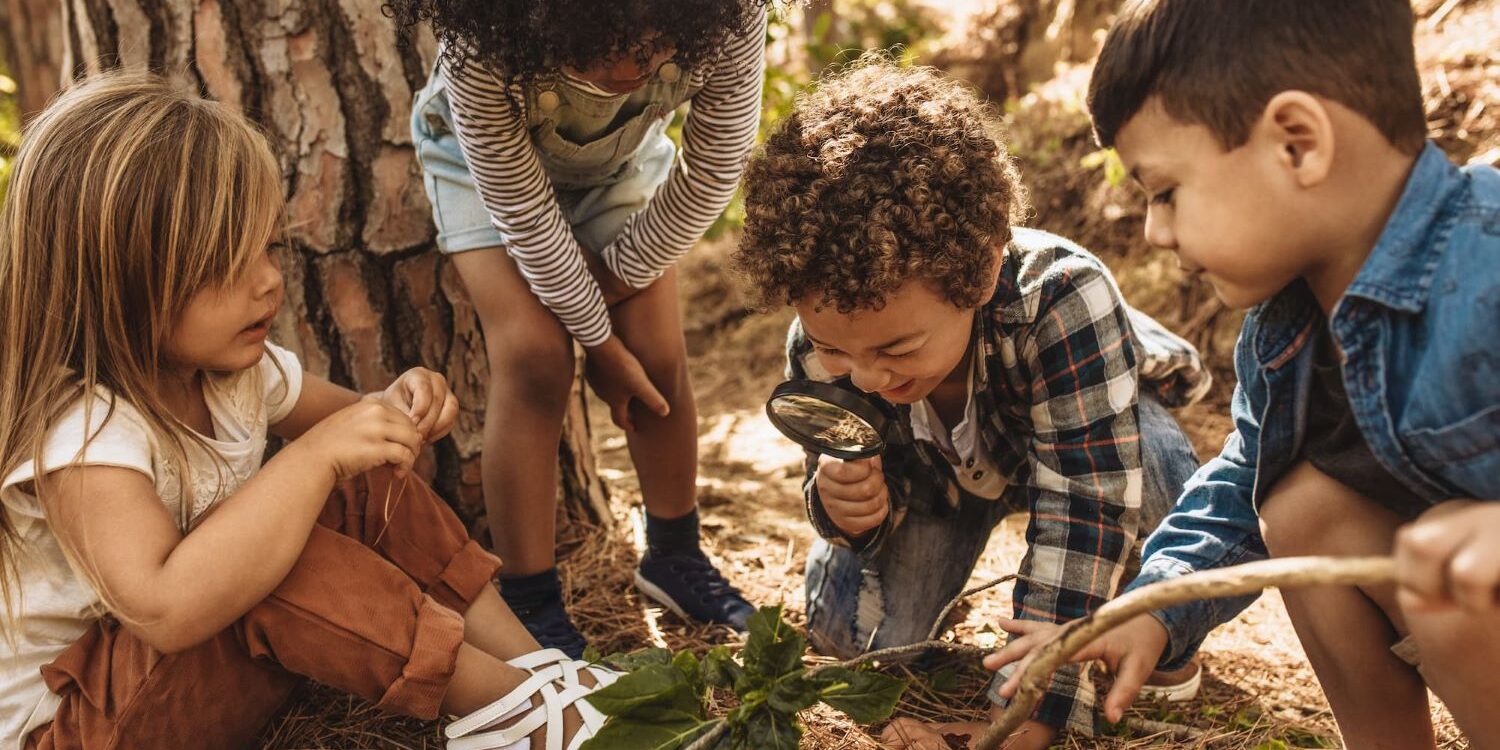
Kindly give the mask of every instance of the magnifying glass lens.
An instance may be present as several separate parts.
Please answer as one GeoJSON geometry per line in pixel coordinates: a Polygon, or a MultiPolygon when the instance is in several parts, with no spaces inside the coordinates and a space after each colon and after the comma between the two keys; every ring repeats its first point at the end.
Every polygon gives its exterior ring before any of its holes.
{"type": "Polygon", "coordinates": [[[878,452],[884,443],[879,430],[864,419],[849,410],[815,397],[799,394],[784,394],[771,399],[770,410],[777,418],[778,426],[796,432],[803,444],[812,443],[827,452],[838,453],[861,453],[878,452]]]}

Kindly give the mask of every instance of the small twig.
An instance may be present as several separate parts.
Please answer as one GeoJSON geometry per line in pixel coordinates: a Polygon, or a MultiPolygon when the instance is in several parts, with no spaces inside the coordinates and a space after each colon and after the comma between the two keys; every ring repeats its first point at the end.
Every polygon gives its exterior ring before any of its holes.
{"type": "Polygon", "coordinates": [[[728,724],[722,719],[718,719],[714,727],[687,746],[684,750],[709,750],[728,729],[728,724]]]}
{"type": "Polygon", "coordinates": [[[1190,741],[1197,740],[1206,735],[1205,731],[1193,727],[1141,718],[1131,718],[1126,720],[1126,726],[1134,731],[1149,735],[1169,734],[1173,739],[1181,741],[1190,741]]]}
{"type": "Polygon", "coordinates": [[[1303,557],[1268,560],[1220,569],[1197,572],[1137,589],[1103,605],[1090,615],[1063,626],[1058,636],[1033,652],[1033,660],[1022,675],[1019,688],[1004,713],[980,737],[973,750],[994,750],[1028,719],[1042,697],[1053,672],[1097,637],[1138,615],[1195,600],[1230,597],[1256,592],[1268,587],[1293,587],[1323,585],[1372,585],[1394,581],[1394,561],[1387,557],[1349,558],[1303,557]]]}
{"type": "Polygon", "coordinates": [[[944,630],[944,625],[949,615],[959,602],[968,597],[977,594],[1006,582],[1024,578],[1018,574],[1010,574],[996,579],[976,587],[965,590],[948,602],[936,619],[928,633],[927,640],[932,641],[937,640],[944,630]]]}

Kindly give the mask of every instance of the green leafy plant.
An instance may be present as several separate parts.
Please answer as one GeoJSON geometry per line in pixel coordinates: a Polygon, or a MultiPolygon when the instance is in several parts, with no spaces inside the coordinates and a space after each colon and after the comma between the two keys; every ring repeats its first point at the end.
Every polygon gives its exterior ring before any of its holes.
{"type": "Polygon", "coordinates": [[[715,647],[699,658],[692,653],[657,648],[602,658],[602,662],[626,673],[615,683],[590,695],[586,700],[610,718],[597,735],[584,743],[583,750],[669,750],[692,747],[696,750],[795,750],[804,731],[796,715],[821,701],[864,725],[888,719],[907,685],[900,679],[839,664],[808,668],[801,661],[807,646],[805,637],[783,619],[781,607],[765,607],[750,618],[748,639],[737,659],[726,646],[715,647]],[[739,704],[719,718],[708,716],[707,697],[713,689],[732,691],[739,704]]]}

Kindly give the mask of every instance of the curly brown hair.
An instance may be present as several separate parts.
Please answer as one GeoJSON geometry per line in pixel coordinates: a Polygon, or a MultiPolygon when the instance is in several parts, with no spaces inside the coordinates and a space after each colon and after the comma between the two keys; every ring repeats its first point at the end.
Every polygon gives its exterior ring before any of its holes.
{"type": "Polygon", "coordinates": [[[766,0],[539,0],[386,0],[382,9],[405,32],[428,20],[443,50],[444,63],[457,73],[472,61],[502,76],[511,84],[525,82],[565,66],[580,68],[632,53],[642,64],[664,49],[673,48],[673,60],[684,69],[691,69],[716,55],[729,38],[749,32],[766,0]]]}
{"type": "Polygon", "coordinates": [[[833,305],[840,313],[882,308],[888,295],[911,278],[923,278],[957,307],[976,307],[987,298],[995,248],[1009,241],[1011,217],[1027,210],[1018,171],[1004,149],[1000,123],[990,107],[965,86],[925,67],[901,67],[883,57],[867,58],[803,95],[747,167],[745,185],[746,231],[731,261],[760,308],[800,302],[816,294],[818,309],[833,305]]]}

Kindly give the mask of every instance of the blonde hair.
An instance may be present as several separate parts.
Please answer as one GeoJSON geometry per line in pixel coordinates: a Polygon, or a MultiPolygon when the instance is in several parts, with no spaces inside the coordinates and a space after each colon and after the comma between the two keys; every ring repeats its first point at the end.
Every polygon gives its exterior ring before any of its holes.
{"type": "MultiPolygon", "coordinates": [[[[218,104],[177,89],[159,76],[111,71],[63,92],[25,128],[0,216],[0,478],[32,460],[40,467],[47,430],[82,397],[87,425],[104,425],[121,400],[135,408],[178,466],[185,469],[185,438],[201,441],[166,408],[157,392],[166,344],[173,327],[195,293],[231,284],[282,230],[283,191],[279,165],[264,137],[246,120],[218,104]],[[98,421],[91,412],[95,393],[108,394],[109,411],[98,421]]],[[[0,599],[7,603],[4,632],[12,635],[19,608],[16,558],[22,552],[15,525],[0,511],[0,599]]],[[[184,496],[180,521],[185,530],[193,502],[184,496]]]]}

